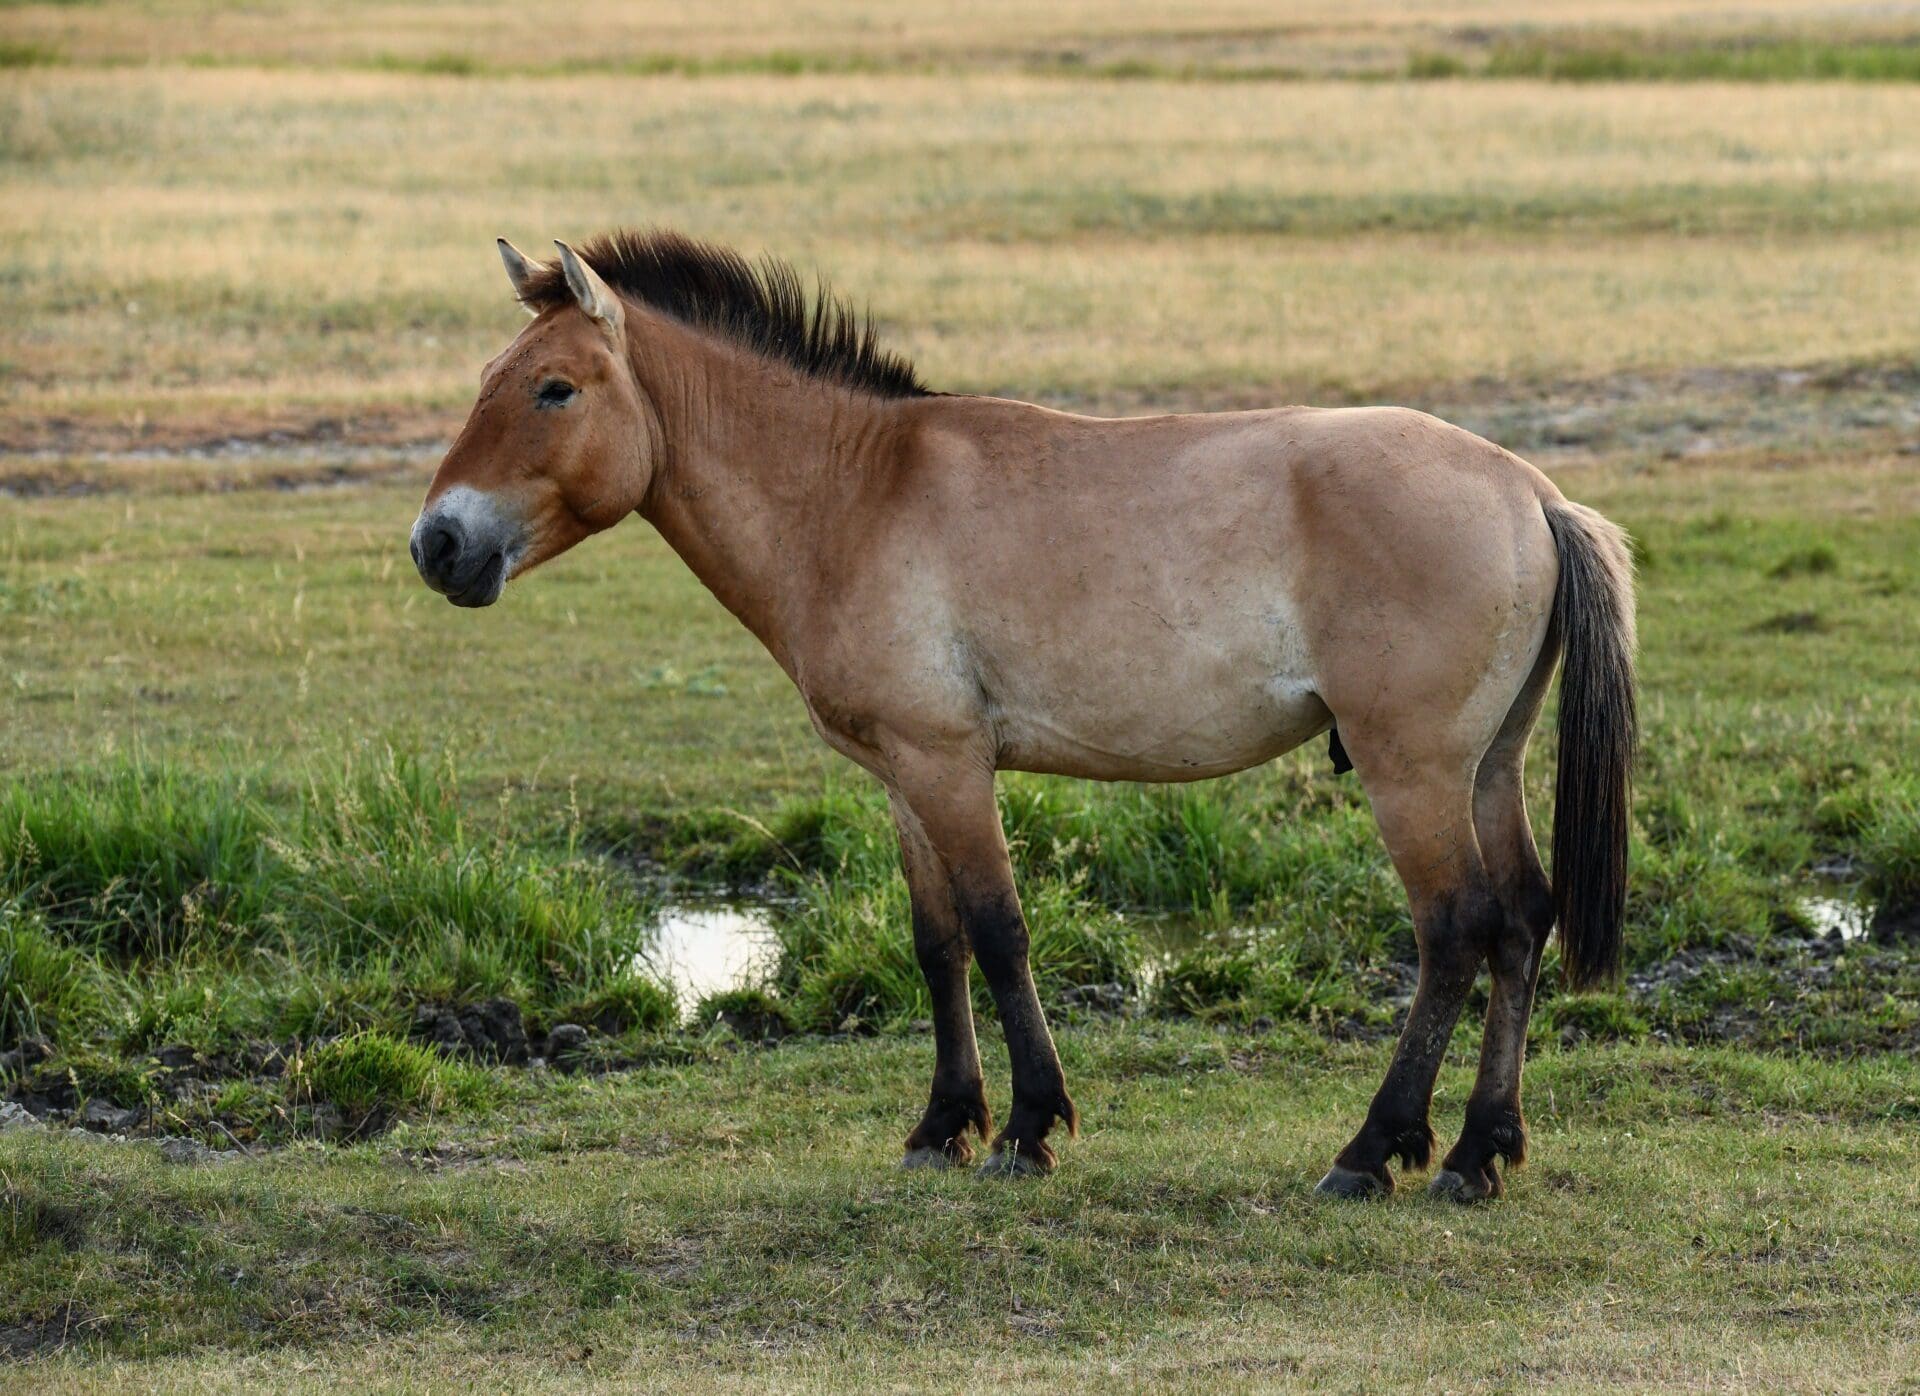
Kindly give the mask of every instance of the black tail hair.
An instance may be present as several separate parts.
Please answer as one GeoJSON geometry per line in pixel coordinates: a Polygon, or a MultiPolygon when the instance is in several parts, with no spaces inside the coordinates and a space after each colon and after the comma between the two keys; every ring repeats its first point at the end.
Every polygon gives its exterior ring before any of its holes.
{"type": "Polygon", "coordinates": [[[1572,989],[1588,988],[1616,980],[1621,966],[1632,770],[1637,739],[1633,563],[1624,531],[1591,510],[1559,499],[1543,505],[1561,565],[1552,618],[1563,655],[1558,721],[1558,767],[1552,848],[1552,882],[1565,983],[1572,989]]]}

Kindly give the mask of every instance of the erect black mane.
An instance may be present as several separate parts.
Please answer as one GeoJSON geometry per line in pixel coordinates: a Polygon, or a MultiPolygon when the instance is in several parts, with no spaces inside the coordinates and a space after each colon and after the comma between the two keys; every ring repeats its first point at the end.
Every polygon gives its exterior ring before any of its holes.
{"type": "MultiPolygon", "coordinates": [[[[822,282],[812,296],[792,265],[769,255],[753,263],[735,251],[668,231],[617,230],[591,239],[575,250],[611,288],[673,318],[822,379],[894,399],[929,395],[908,358],[880,346],[870,317],[859,314],[822,282]]],[[[572,298],[559,262],[540,264],[520,299],[537,312],[569,303],[572,298]]]]}

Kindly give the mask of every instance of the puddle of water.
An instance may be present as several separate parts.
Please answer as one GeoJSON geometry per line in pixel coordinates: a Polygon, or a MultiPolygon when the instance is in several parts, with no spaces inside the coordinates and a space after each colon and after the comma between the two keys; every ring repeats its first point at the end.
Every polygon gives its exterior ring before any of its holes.
{"type": "Polygon", "coordinates": [[[1800,906],[1816,933],[1823,936],[1838,931],[1843,941],[1854,942],[1866,939],[1869,933],[1872,909],[1866,904],[1846,899],[1819,897],[1802,899],[1800,906]]]}
{"type": "Polygon", "coordinates": [[[661,976],[677,990],[684,1004],[690,1006],[704,996],[745,984],[769,964],[775,943],[766,909],[749,905],[708,905],[668,904],[662,911],[653,945],[635,958],[637,967],[661,976]]]}
{"type": "Polygon", "coordinates": [[[1257,932],[1251,927],[1235,926],[1223,928],[1210,919],[1191,912],[1136,911],[1119,913],[1118,918],[1133,929],[1145,947],[1146,955],[1142,970],[1143,987],[1150,992],[1178,959],[1188,952],[1207,946],[1228,949],[1253,937],[1257,932]]]}

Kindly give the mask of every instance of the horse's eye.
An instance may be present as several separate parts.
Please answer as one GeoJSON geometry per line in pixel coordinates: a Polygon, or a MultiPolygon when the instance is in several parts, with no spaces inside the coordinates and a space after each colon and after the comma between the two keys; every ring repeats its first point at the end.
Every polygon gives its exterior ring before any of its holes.
{"type": "Polygon", "coordinates": [[[565,405],[575,394],[576,390],[572,385],[561,380],[550,380],[541,387],[538,394],[538,404],[543,407],[557,407],[565,405]]]}

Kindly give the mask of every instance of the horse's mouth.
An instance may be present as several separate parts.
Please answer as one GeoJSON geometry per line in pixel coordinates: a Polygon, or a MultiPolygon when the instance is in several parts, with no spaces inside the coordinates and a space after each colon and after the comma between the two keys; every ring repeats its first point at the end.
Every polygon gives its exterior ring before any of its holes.
{"type": "Polygon", "coordinates": [[[486,561],[471,582],[459,591],[446,593],[449,601],[458,607],[475,608],[491,605],[498,599],[503,589],[506,569],[504,552],[495,552],[486,561]]]}

